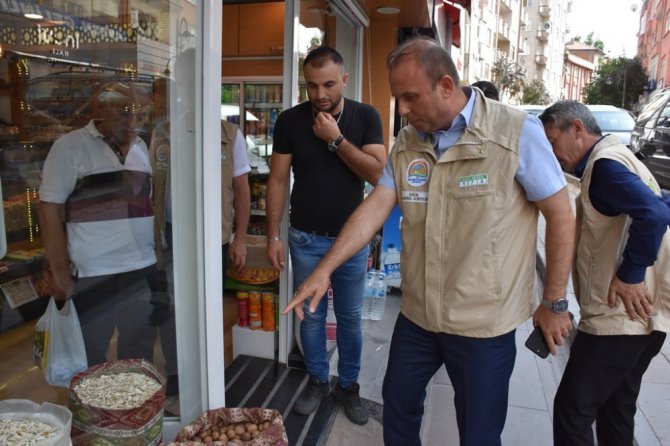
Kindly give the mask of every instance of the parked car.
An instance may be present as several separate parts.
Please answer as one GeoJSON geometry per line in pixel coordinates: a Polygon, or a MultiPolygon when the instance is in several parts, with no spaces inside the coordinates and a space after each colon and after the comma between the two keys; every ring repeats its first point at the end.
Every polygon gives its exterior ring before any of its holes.
{"type": "Polygon", "coordinates": [[[663,188],[670,190],[670,86],[653,95],[648,103],[643,108],[638,117],[631,137],[630,148],[646,165],[663,188]]]}
{"type": "Polygon", "coordinates": [[[548,106],[542,105],[525,104],[523,105],[517,105],[516,108],[518,108],[527,112],[530,114],[537,116],[543,112],[546,108],[548,106]]]}
{"type": "Polygon", "coordinates": [[[618,136],[622,144],[629,146],[632,134],[635,124],[635,118],[633,114],[626,110],[610,105],[587,105],[595,118],[603,134],[612,134],[618,136]]]}

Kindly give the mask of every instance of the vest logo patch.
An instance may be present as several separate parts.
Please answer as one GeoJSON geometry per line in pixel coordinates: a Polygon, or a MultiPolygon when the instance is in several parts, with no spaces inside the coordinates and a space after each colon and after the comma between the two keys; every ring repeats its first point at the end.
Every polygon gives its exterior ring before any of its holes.
{"type": "Polygon", "coordinates": [[[488,174],[482,173],[484,174],[479,174],[460,177],[458,179],[458,187],[461,188],[488,185],[488,174]]]}
{"type": "Polygon", "coordinates": [[[411,161],[408,166],[406,172],[406,182],[411,186],[416,187],[420,187],[426,184],[428,180],[430,172],[430,166],[427,160],[420,158],[411,161]]]}

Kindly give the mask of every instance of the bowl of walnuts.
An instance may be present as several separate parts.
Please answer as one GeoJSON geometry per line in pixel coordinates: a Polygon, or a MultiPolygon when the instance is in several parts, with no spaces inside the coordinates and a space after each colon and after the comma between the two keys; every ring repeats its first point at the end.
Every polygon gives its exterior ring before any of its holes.
{"type": "Polygon", "coordinates": [[[281,415],[276,409],[248,408],[221,408],[204,412],[194,421],[183,428],[177,435],[174,442],[166,443],[165,446],[194,446],[198,445],[217,446],[289,446],[281,415]]]}

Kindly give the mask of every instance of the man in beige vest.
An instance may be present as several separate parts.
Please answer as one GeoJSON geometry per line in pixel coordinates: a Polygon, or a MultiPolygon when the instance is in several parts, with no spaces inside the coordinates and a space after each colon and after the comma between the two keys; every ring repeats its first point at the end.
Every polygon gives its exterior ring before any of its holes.
{"type": "Polygon", "coordinates": [[[223,283],[225,288],[226,272],[226,267],[228,259],[232,262],[232,266],[240,270],[245,266],[247,254],[246,241],[246,235],[250,214],[250,204],[251,200],[248,173],[251,169],[248,161],[246,144],[242,133],[238,126],[222,119],[221,138],[222,224],[222,236],[223,246],[222,250],[223,266],[223,283]]]}
{"type": "Polygon", "coordinates": [[[581,318],[568,363],[554,401],[554,445],[577,446],[594,444],[592,425],[595,420],[598,445],[631,445],[634,441],[634,415],[642,377],[652,359],[661,349],[670,325],[670,237],[667,232],[670,221],[670,197],[661,190],[650,172],[615,135],[603,135],[596,121],[586,106],[576,101],[560,101],[544,111],[540,117],[555,154],[565,171],[571,172],[581,179],[581,193],[577,202],[577,249],[573,275],[574,289],[580,304],[581,318]]]}
{"type": "Polygon", "coordinates": [[[572,327],[567,312],[558,311],[564,300],[573,246],[574,222],[563,175],[537,118],[484,97],[479,89],[459,86],[459,75],[447,51],[431,39],[413,39],[397,47],[388,58],[390,87],[400,112],[409,123],[398,135],[382,176],[372,194],[354,211],[330,251],[300,288],[283,313],[294,310],[299,318],[303,316],[300,302],[313,295],[309,310],[315,309],[336,267],[373,238],[397,202],[402,210],[402,306],[393,333],[383,390],[384,406],[384,440],[386,445],[420,446],[420,431],[427,383],[444,363],[452,383],[461,445],[499,446],[508,406],[508,388],[516,354],[515,329],[531,316],[544,332],[552,353],[572,327]],[[546,302],[533,313],[533,308],[538,208],[546,219],[547,274],[543,294],[546,302]]]}

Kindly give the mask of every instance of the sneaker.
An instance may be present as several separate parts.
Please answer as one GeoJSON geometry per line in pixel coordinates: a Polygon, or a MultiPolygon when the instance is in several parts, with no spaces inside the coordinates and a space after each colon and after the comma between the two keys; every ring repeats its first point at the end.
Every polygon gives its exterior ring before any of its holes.
{"type": "Polygon", "coordinates": [[[367,423],[369,416],[367,408],[362,403],[359,394],[359,384],[355,383],[346,388],[342,388],[338,383],[334,388],[333,393],[336,398],[344,408],[347,418],[352,422],[359,425],[363,425],[367,423]]]}
{"type": "Polygon", "coordinates": [[[310,377],[309,382],[296,402],[293,409],[296,412],[303,415],[307,415],[315,411],[319,406],[322,400],[330,394],[330,385],[328,382],[322,383],[315,377],[310,377]]]}

